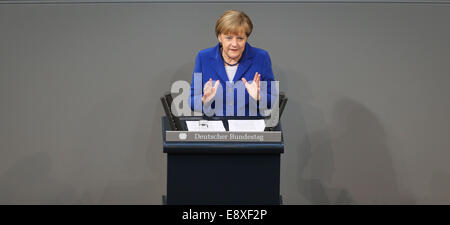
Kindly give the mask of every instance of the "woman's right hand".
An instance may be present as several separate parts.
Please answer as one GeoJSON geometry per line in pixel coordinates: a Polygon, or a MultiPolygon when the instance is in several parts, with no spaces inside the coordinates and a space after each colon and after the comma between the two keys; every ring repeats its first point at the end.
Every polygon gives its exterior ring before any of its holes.
{"type": "Polygon", "coordinates": [[[214,88],[212,85],[212,78],[210,78],[208,82],[206,82],[204,89],[204,94],[202,98],[202,103],[204,104],[211,101],[214,97],[216,93],[218,87],[220,83],[220,82],[218,79],[214,84],[214,88]]]}

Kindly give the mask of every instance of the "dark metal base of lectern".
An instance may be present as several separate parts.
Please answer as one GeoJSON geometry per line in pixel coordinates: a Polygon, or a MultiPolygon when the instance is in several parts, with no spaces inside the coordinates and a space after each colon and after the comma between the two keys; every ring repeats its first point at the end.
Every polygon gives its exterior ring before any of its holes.
{"type": "MultiPolygon", "coordinates": [[[[162,198],[162,205],[167,205],[167,199],[166,195],[163,195],[162,198]]],[[[283,205],[283,202],[282,195],[280,195],[280,200],[279,205],[283,205]]]]}
{"type": "Polygon", "coordinates": [[[280,154],[270,154],[250,155],[242,154],[234,155],[226,154],[222,155],[182,154],[170,154],[168,157],[167,204],[218,204],[222,205],[227,204],[251,204],[276,205],[280,204],[279,176],[280,172],[280,154]]]}

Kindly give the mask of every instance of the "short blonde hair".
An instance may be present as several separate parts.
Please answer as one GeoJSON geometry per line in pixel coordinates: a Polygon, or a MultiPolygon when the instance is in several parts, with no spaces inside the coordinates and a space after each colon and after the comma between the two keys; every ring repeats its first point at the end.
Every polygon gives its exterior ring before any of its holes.
{"type": "Polygon", "coordinates": [[[243,12],[235,10],[226,10],[221,17],[217,20],[215,28],[216,35],[217,37],[221,34],[230,34],[228,33],[238,34],[243,31],[244,32],[248,38],[252,32],[253,26],[252,22],[248,16],[248,15],[243,12]]]}

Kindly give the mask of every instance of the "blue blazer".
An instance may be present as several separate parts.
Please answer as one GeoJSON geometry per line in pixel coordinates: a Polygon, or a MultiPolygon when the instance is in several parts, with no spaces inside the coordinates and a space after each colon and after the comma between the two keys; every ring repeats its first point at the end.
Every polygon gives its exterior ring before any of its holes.
{"type": "MultiPolygon", "coordinates": [[[[238,97],[242,96],[242,93],[238,93],[238,88],[232,86],[226,73],[224,64],[220,50],[220,43],[214,47],[202,50],[198,54],[195,61],[194,73],[191,81],[190,105],[192,110],[197,111],[203,110],[201,99],[203,95],[203,88],[206,82],[212,77],[213,86],[216,80],[220,81],[221,87],[217,91],[215,101],[202,112],[206,113],[215,107],[215,116],[243,116],[242,114],[245,110],[245,117],[255,113],[250,113],[250,108],[258,109],[260,102],[257,102],[252,99],[245,88],[245,101],[241,100],[237,101],[238,97]],[[223,93],[222,110],[217,110],[218,96],[219,91],[223,93]],[[201,87],[195,89],[194,86],[201,87]]],[[[271,93],[271,85],[270,81],[274,81],[274,77],[270,57],[267,51],[253,47],[250,44],[246,43],[244,51],[239,63],[236,73],[233,80],[234,84],[244,85],[240,78],[245,78],[248,82],[252,81],[256,72],[262,75],[260,81],[267,81],[267,87],[260,86],[261,91],[267,91],[267,96],[261,95],[262,102],[267,103],[267,108],[272,106],[271,93]]],[[[260,115],[258,110],[256,114],[260,115]]]]}

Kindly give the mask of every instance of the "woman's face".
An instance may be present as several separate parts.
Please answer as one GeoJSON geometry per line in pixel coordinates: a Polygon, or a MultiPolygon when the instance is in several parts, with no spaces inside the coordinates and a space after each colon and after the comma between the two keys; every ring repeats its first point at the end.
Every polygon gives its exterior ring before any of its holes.
{"type": "Polygon", "coordinates": [[[246,42],[247,41],[247,37],[245,33],[241,32],[240,34],[220,34],[218,37],[219,41],[222,45],[223,50],[223,54],[228,57],[234,59],[239,59],[244,51],[246,42]]]}

